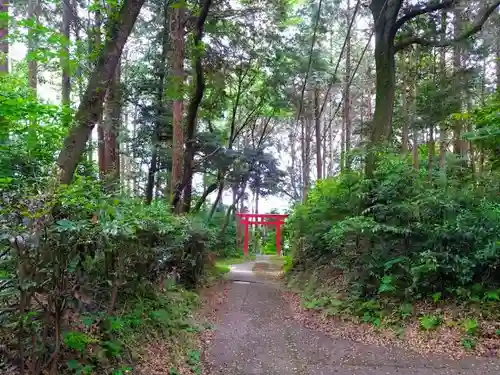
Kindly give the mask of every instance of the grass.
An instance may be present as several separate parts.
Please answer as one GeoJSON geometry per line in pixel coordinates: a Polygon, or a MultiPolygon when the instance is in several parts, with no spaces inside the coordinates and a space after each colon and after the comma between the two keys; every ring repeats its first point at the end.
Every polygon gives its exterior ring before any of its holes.
{"type": "Polygon", "coordinates": [[[214,269],[215,267],[215,272],[220,275],[223,275],[230,272],[230,268],[228,265],[224,264],[222,264],[216,263],[214,269]]]}

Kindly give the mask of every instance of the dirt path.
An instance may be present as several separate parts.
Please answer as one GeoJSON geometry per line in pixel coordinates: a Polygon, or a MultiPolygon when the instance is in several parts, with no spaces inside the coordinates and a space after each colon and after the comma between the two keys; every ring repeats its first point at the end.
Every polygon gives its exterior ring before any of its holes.
{"type": "MultiPolygon", "coordinates": [[[[233,267],[229,277],[231,281],[226,302],[218,314],[215,334],[205,354],[205,367],[210,375],[326,375],[334,374],[343,375],[393,375],[397,374],[410,375],[473,374],[489,375],[500,374],[500,361],[493,362],[471,359],[453,361],[435,357],[424,357],[415,353],[394,348],[367,345],[357,342],[329,336],[320,332],[303,327],[293,319],[289,306],[281,297],[280,284],[252,272],[255,261],[233,267]]],[[[267,262],[267,258],[258,258],[257,263],[267,262]]]]}

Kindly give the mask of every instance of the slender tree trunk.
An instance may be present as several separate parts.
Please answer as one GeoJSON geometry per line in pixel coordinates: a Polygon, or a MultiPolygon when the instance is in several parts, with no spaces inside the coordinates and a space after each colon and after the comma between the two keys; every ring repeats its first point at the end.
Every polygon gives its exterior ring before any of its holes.
{"type": "MultiPolygon", "coordinates": [[[[453,125],[453,145],[454,153],[459,157],[464,157],[465,153],[464,152],[463,142],[461,138],[463,129],[463,121],[459,119],[455,119],[453,125]]],[[[459,88],[460,86],[459,82],[462,71],[462,48],[460,44],[455,44],[453,48],[453,65],[456,84],[459,88]]],[[[460,34],[462,26],[460,9],[456,9],[454,16],[454,22],[453,24],[455,37],[460,34]]],[[[463,103],[461,90],[456,90],[455,95],[455,112],[461,112],[463,103]]]]}
{"type": "Polygon", "coordinates": [[[112,31],[110,37],[106,42],[95,68],[91,75],[82,101],[74,117],[74,124],[65,140],[57,161],[59,172],[58,179],[60,183],[67,184],[71,182],[75,170],[81,157],[93,128],[101,115],[105,93],[113,77],[124,47],[145,0],[125,0],[117,17],[116,27],[111,28],[112,31]]]}
{"type": "MultiPolygon", "coordinates": [[[[82,28],[81,27],[82,20],[79,18],[78,11],[78,0],[72,0],[71,4],[72,4],[71,18],[71,22],[73,26],[74,30],[76,46],[76,55],[80,58],[83,54],[82,46],[82,42],[80,34],[82,28]]],[[[81,100],[83,96],[83,62],[79,62],[76,70],[75,79],[76,83],[78,87],[78,91],[79,99],[81,100]]],[[[92,157],[92,151],[91,149],[88,156],[92,157]]],[[[88,30],[91,32],[91,28],[89,26],[88,30]]],[[[92,40],[92,39],[89,34],[89,39],[92,40]]]]}
{"type": "Polygon", "coordinates": [[[118,62],[113,79],[111,81],[107,91],[105,112],[103,124],[104,146],[105,179],[106,183],[110,189],[116,190],[118,184],[120,180],[119,172],[120,170],[120,160],[118,140],[119,132],[121,124],[121,108],[120,81],[121,73],[120,62],[118,62]]]}
{"type": "MultiPolygon", "coordinates": [[[[420,168],[419,152],[418,135],[418,128],[415,120],[416,116],[417,92],[417,69],[418,64],[415,64],[412,86],[411,105],[410,112],[411,124],[413,128],[413,143],[412,152],[413,166],[416,171],[420,168]]],[[[419,48],[415,55],[415,61],[418,62],[420,57],[419,48]]]]}
{"type": "Polygon", "coordinates": [[[333,121],[332,116],[333,118],[333,100],[331,100],[331,111],[332,109],[330,116],[328,130],[328,163],[329,161],[328,168],[328,176],[333,176],[334,166],[334,154],[333,156],[334,150],[333,143],[334,139],[333,132],[333,127],[332,125],[333,121]]]}
{"type": "MultiPolygon", "coordinates": [[[[475,152],[474,145],[472,141],[467,142],[470,164],[471,172],[473,177],[476,177],[476,165],[475,152]]],[[[467,102],[467,110],[470,114],[472,111],[472,99],[469,94],[469,96],[467,102]]],[[[473,129],[473,125],[471,119],[467,120],[467,131],[472,134],[473,129]]]]}
{"type": "Polygon", "coordinates": [[[304,126],[303,153],[302,167],[303,193],[303,201],[307,200],[307,196],[309,188],[310,182],[310,158],[311,154],[310,150],[311,142],[311,117],[309,113],[307,117],[303,122],[304,126]]]}
{"type": "Polygon", "coordinates": [[[294,134],[295,134],[292,126],[290,126],[289,131],[289,140],[290,148],[291,166],[290,176],[291,188],[292,186],[294,196],[299,196],[298,191],[297,181],[296,176],[297,155],[296,146],[296,140],[294,134]]]}
{"type": "MultiPolygon", "coordinates": [[[[29,28],[28,33],[28,53],[32,55],[28,60],[28,79],[29,85],[33,90],[36,96],[37,93],[38,75],[38,64],[37,59],[33,57],[36,48],[38,47],[37,38],[34,31],[35,28],[29,28]]],[[[28,17],[36,26],[39,21],[40,7],[39,0],[28,0],[28,17]]]]}
{"type": "MultiPolygon", "coordinates": [[[[351,116],[351,92],[349,83],[351,75],[351,35],[349,31],[346,37],[345,54],[345,77],[344,90],[343,113],[343,128],[344,134],[343,138],[344,144],[343,166],[345,170],[350,170],[351,159],[349,155],[351,147],[351,135],[352,131],[351,116]]],[[[350,0],[347,0],[347,11],[348,15],[347,20],[347,25],[349,23],[351,15],[350,8],[350,0]]]]}
{"type": "Polygon", "coordinates": [[[195,213],[200,211],[201,207],[205,202],[208,196],[209,195],[214,191],[217,189],[218,185],[217,183],[212,183],[205,189],[202,195],[196,204],[193,210],[195,213]]]}
{"type": "Polygon", "coordinates": [[[409,140],[409,118],[408,101],[407,92],[408,84],[407,80],[408,80],[406,65],[406,60],[405,62],[404,57],[401,65],[402,75],[401,73],[402,81],[401,95],[402,107],[401,105],[402,113],[402,122],[403,120],[402,129],[402,142],[401,149],[402,155],[406,156],[408,154],[409,140]]]}
{"type": "MultiPolygon", "coordinates": [[[[442,173],[445,169],[445,162],[447,146],[447,129],[442,121],[439,127],[439,168],[442,173]]],[[[443,48],[440,49],[439,73],[442,77],[446,77],[447,73],[446,68],[446,50],[443,48]]],[[[447,16],[446,12],[442,12],[441,19],[441,29],[443,32],[441,38],[443,42],[446,33],[447,21],[447,16]]]]}
{"type": "Polygon", "coordinates": [[[413,139],[412,154],[413,166],[416,171],[420,168],[419,157],[418,138],[418,131],[416,127],[414,127],[413,130],[413,139]]]}
{"type": "Polygon", "coordinates": [[[70,37],[71,17],[72,19],[70,4],[68,0],[61,0],[62,16],[61,33],[64,38],[62,51],[60,61],[62,69],[62,104],[66,112],[63,118],[64,126],[69,127],[71,119],[69,111],[70,105],[71,83],[70,76],[69,51],[70,37]]]}
{"type": "Polygon", "coordinates": [[[161,31],[162,41],[162,50],[159,61],[157,74],[158,78],[158,84],[156,96],[156,114],[155,129],[152,136],[152,143],[153,147],[150,167],[148,171],[148,178],[146,188],[146,203],[150,204],[152,200],[155,183],[155,179],[159,166],[158,157],[160,138],[161,135],[164,131],[165,124],[163,119],[165,112],[164,94],[165,90],[165,82],[167,58],[169,47],[169,28],[168,3],[165,1],[163,12],[163,30],[161,31]]]}
{"type": "Polygon", "coordinates": [[[218,182],[217,184],[218,188],[218,190],[216,198],[211,208],[209,215],[209,219],[211,219],[215,213],[219,204],[221,201],[225,185],[224,176],[224,172],[220,170],[219,170],[217,178],[218,182]]]}
{"type": "Polygon", "coordinates": [[[256,187],[255,194],[255,214],[258,214],[259,212],[259,202],[260,192],[259,185],[258,182],[256,187]]]}
{"type": "Polygon", "coordinates": [[[433,165],[435,154],[435,133],[434,135],[435,129],[434,124],[430,124],[429,130],[428,151],[428,171],[429,179],[432,178],[432,174],[434,166],[433,165]]]}
{"type": "MultiPolygon", "coordinates": [[[[203,57],[200,48],[203,36],[204,27],[210,8],[211,0],[204,0],[202,10],[197,20],[194,38],[195,60],[195,89],[188,108],[187,121],[184,163],[184,172],[183,183],[184,187],[183,206],[182,212],[188,213],[191,210],[193,170],[193,164],[195,152],[194,145],[198,109],[202,101],[205,87],[203,65],[202,59],[203,57]]],[[[173,202],[174,208],[178,202],[173,202]]]]}
{"type": "Polygon", "coordinates": [[[9,43],[7,38],[9,33],[8,22],[9,0],[0,0],[0,74],[4,73],[8,73],[9,61],[9,43]]]}
{"type": "MultiPolygon", "coordinates": [[[[97,121],[98,125],[97,129],[98,157],[99,176],[101,181],[104,181],[105,173],[106,169],[105,158],[105,153],[104,126],[103,122],[102,113],[101,113],[97,121]]],[[[95,53],[95,51],[99,51],[101,47],[102,41],[101,26],[102,28],[102,17],[100,8],[99,7],[95,10],[94,21],[94,28],[93,33],[94,38],[93,45],[90,46],[90,53],[95,53]]]]}
{"type": "Polygon", "coordinates": [[[153,147],[151,160],[149,169],[148,170],[148,176],[146,190],[146,204],[151,204],[153,198],[153,194],[155,179],[155,175],[158,168],[158,148],[155,144],[153,147]]]}
{"type": "MultiPolygon", "coordinates": [[[[122,187],[125,194],[131,195],[130,180],[130,141],[125,141],[119,144],[121,148],[120,150],[122,171],[120,173],[122,187]]],[[[129,113],[128,106],[124,104],[123,113],[123,127],[126,133],[129,134],[129,113]]],[[[127,76],[125,67],[123,76],[126,77],[127,76]]],[[[126,83],[124,81],[124,87],[126,87],[126,83]]]]}
{"type": "Polygon", "coordinates": [[[317,180],[323,179],[322,170],[323,172],[321,151],[322,147],[321,136],[321,123],[320,119],[319,88],[316,88],[314,95],[314,106],[315,128],[316,152],[316,156],[317,180]]]}
{"type": "MultiPolygon", "coordinates": [[[[184,144],[183,111],[184,64],[185,50],[184,31],[185,13],[184,4],[176,2],[171,8],[170,26],[172,53],[172,79],[175,92],[175,97],[172,104],[172,119],[173,135],[172,158],[171,179],[170,183],[171,189],[171,194],[175,194],[176,190],[180,190],[182,183],[184,144]]],[[[169,197],[170,202],[172,197],[169,197]]]]}

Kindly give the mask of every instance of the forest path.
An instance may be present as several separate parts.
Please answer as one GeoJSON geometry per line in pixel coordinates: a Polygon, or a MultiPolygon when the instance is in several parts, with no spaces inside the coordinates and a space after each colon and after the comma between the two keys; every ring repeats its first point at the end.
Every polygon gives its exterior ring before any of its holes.
{"type": "Polygon", "coordinates": [[[218,314],[215,335],[205,353],[205,366],[209,375],[363,375],[411,375],[472,374],[500,374],[500,362],[489,362],[485,360],[467,359],[460,361],[449,360],[438,357],[425,357],[416,353],[395,348],[375,346],[329,336],[321,332],[303,327],[293,319],[293,315],[289,305],[281,296],[281,285],[278,281],[268,278],[261,272],[256,273],[252,271],[256,264],[264,269],[272,271],[274,266],[267,256],[258,256],[256,261],[233,266],[229,276],[230,281],[227,299],[218,314]]]}

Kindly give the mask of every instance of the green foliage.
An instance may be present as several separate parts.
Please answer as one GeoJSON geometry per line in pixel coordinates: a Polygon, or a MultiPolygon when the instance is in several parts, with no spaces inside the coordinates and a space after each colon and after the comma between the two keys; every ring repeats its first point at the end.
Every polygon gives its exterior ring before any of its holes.
{"type": "Polygon", "coordinates": [[[198,327],[193,326],[190,320],[192,310],[198,303],[197,295],[171,284],[164,293],[159,293],[149,290],[133,296],[128,302],[128,307],[112,317],[101,313],[86,316],[81,322],[76,322],[75,327],[84,322],[84,331],[67,331],[63,333],[64,343],[67,349],[77,353],[77,358],[67,361],[68,368],[80,374],[89,374],[98,369],[113,369],[112,374],[126,374],[131,368],[126,366],[115,367],[119,362],[132,361],[134,356],[138,351],[142,342],[153,339],[170,340],[174,336],[179,336],[179,332],[198,332],[198,327]],[[100,324],[101,330],[93,330],[93,324],[100,324]]]}
{"type": "Polygon", "coordinates": [[[57,339],[54,325],[58,325],[62,343],[60,360],[68,359],[67,367],[84,375],[98,368],[119,371],[118,363],[131,360],[130,347],[137,347],[137,342],[146,337],[160,336],[164,338],[175,336],[179,331],[193,332],[199,329],[190,322],[191,311],[197,300],[196,294],[177,288],[177,282],[191,288],[198,285],[205,273],[206,256],[216,243],[214,233],[198,218],[172,215],[168,206],[160,201],[148,206],[139,200],[123,196],[114,196],[103,193],[100,185],[88,178],[78,177],[72,185],[62,186],[52,195],[30,195],[30,189],[3,189],[0,222],[0,252],[2,256],[0,263],[0,306],[27,299],[35,289],[38,302],[31,300],[32,310],[27,313],[15,310],[0,314],[1,324],[17,333],[13,335],[0,335],[7,349],[18,346],[16,336],[22,338],[27,359],[43,364],[48,362],[53,346],[57,339]],[[51,311],[59,317],[70,316],[72,324],[63,327],[63,321],[46,317],[46,311],[51,311]],[[165,296],[155,291],[167,288],[165,296]],[[18,272],[19,266],[28,271],[18,272]],[[79,364],[70,360],[75,358],[79,364]]]}
{"type": "Polygon", "coordinates": [[[22,184],[34,184],[40,182],[40,178],[48,173],[57,151],[62,143],[62,139],[66,131],[60,126],[60,122],[62,113],[57,106],[40,103],[27,86],[26,80],[15,74],[13,75],[0,75],[0,85],[3,89],[0,95],[0,181],[0,187],[12,189],[18,187],[22,184]]]}
{"type": "Polygon", "coordinates": [[[220,274],[221,275],[225,274],[230,272],[230,267],[226,265],[220,264],[216,264],[215,266],[216,272],[220,274]]]}
{"type": "Polygon", "coordinates": [[[463,337],[461,340],[461,342],[464,348],[468,350],[473,350],[476,346],[476,339],[475,339],[472,337],[463,337]]]}
{"type": "Polygon", "coordinates": [[[277,232],[273,231],[269,233],[262,249],[262,254],[271,255],[275,255],[276,253],[276,233],[277,232]]]}
{"type": "Polygon", "coordinates": [[[426,315],[421,317],[420,318],[420,326],[422,329],[427,331],[436,329],[442,322],[442,318],[436,315],[426,315]]]}
{"type": "Polygon", "coordinates": [[[479,329],[479,325],[477,321],[474,319],[465,319],[463,322],[463,328],[466,334],[471,335],[475,335],[479,329]]]}
{"type": "Polygon", "coordinates": [[[196,350],[189,350],[188,355],[187,362],[190,367],[192,372],[195,374],[199,374],[201,373],[201,369],[200,365],[201,361],[201,355],[200,351],[196,350]]]}
{"type": "Polygon", "coordinates": [[[471,121],[475,126],[475,131],[465,134],[465,137],[479,146],[482,150],[486,152],[489,157],[491,169],[498,170],[500,167],[500,160],[498,157],[500,150],[500,119],[499,115],[500,109],[500,91],[498,91],[489,98],[486,104],[475,109],[472,113],[468,114],[466,120],[471,121]]]}
{"type": "Polygon", "coordinates": [[[288,273],[293,267],[293,260],[292,256],[288,255],[286,256],[284,256],[284,258],[283,269],[284,273],[288,273]]]}
{"type": "Polygon", "coordinates": [[[497,270],[500,263],[500,244],[497,239],[500,228],[500,188],[498,176],[486,174],[474,181],[454,177],[452,169],[448,178],[430,179],[426,170],[416,170],[400,155],[381,154],[381,160],[373,180],[368,180],[353,172],[320,181],[310,192],[306,202],[297,206],[287,222],[294,259],[294,270],[298,272],[324,265],[337,268],[347,280],[354,295],[365,296],[383,295],[401,298],[431,298],[436,302],[452,295],[469,302],[475,295],[478,300],[497,301],[500,276],[497,270]],[[473,285],[479,285],[481,290],[476,292],[473,285]]]}

